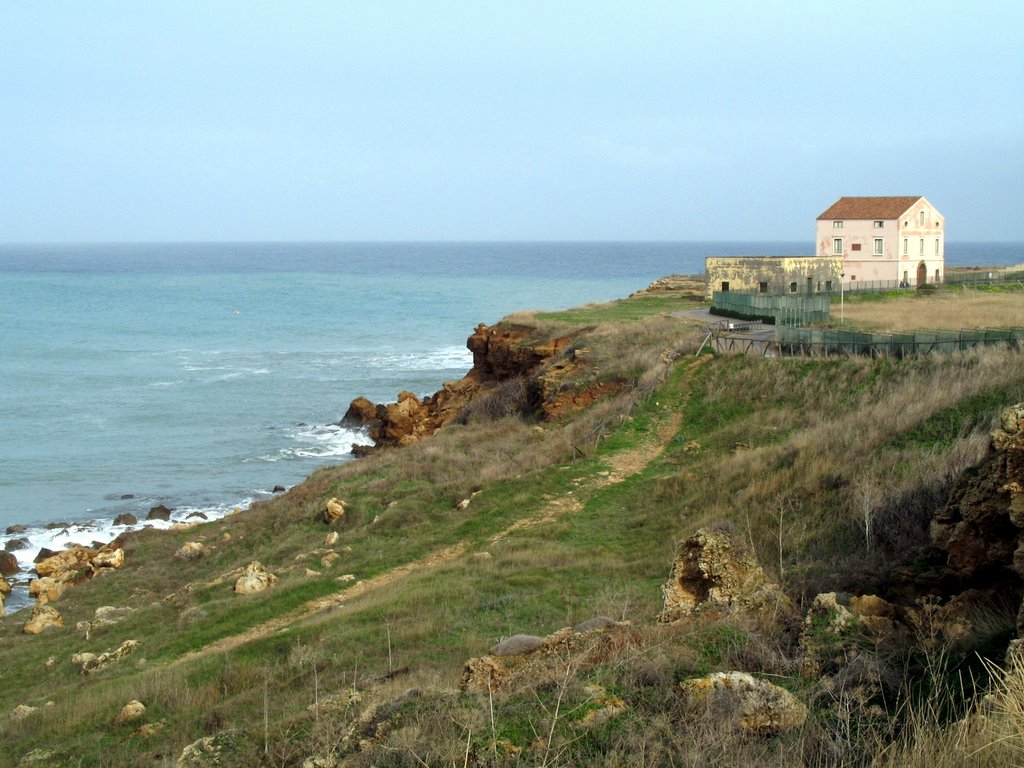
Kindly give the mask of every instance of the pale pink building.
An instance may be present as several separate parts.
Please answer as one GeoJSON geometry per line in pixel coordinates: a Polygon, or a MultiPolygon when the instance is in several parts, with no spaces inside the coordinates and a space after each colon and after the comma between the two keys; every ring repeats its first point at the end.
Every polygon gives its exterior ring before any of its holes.
{"type": "Polygon", "coordinates": [[[914,286],[942,281],[944,269],[944,218],[928,200],[919,196],[901,197],[842,197],[817,218],[816,244],[818,257],[841,256],[843,260],[843,283],[851,287],[879,282],[914,286]]]}

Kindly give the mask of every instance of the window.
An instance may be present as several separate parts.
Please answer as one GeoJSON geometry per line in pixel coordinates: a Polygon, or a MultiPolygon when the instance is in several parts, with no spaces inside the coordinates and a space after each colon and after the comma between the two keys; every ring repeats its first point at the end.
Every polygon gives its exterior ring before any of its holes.
{"type": "Polygon", "coordinates": [[[904,237],[903,244],[903,254],[904,256],[908,255],[908,239],[904,237]]]}
{"type": "Polygon", "coordinates": [[[926,226],[925,225],[925,221],[926,213],[923,209],[919,214],[919,225],[922,227],[926,226]]]}
{"type": "Polygon", "coordinates": [[[825,284],[827,292],[831,292],[833,289],[833,281],[831,280],[827,280],[825,284]]]}
{"type": "Polygon", "coordinates": [[[760,281],[759,284],[759,293],[766,294],[768,291],[768,281],[760,281]]]}
{"type": "Polygon", "coordinates": [[[884,221],[880,220],[875,220],[873,223],[873,227],[876,228],[883,228],[884,226],[884,221]]]}
{"type": "Polygon", "coordinates": [[[940,274],[940,270],[936,268],[935,273],[935,282],[939,282],[941,281],[940,274]]]}
{"type": "Polygon", "coordinates": [[[730,285],[728,281],[723,281],[721,284],[721,291],[724,292],[728,292],[730,289],[730,285]]]}
{"type": "Polygon", "coordinates": [[[843,221],[839,220],[840,221],[833,221],[833,225],[834,229],[842,229],[843,227],[843,221]]]}
{"type": "Polygon", "coordinates": [[[843,255],[843,238],[833,238],[833,255],[843,255]]]}
{"type": "Polygon", "coordinates": [[[854,251],[860,251],[861,249],[861,244],[859,243],[855,243],[851,245],[851,250],[854,251]]]}
{"type": "Polygon", "coordinates": [[[905,286],[909,286],[908,275],[908,271],[905,270],[903,273],[903,285],[905,286]]]}
{"type": "Polygon", "coordinates": [[[790,283],[790,292],[792,293],[796,293],[797,291],[797,283],[798,282],[794,281],[790,283]]]}
{"type": "Polygon", "coordinates": [[[935,241],[935,254],[937,257],[940,253],[940,243],[938,238],[936,238],[935,241]]]}
{"type": "Polygon", "coordinates": [[[882,256],[884,253],[884,238],[874,238],[874,245],[873,254],[876,256],[882,256]]]}
{"type": "Polygon", "coordinates": [[[919,252],[922,257],[924,254],[924,238],[920,238],[919,245],[919,252]]]}

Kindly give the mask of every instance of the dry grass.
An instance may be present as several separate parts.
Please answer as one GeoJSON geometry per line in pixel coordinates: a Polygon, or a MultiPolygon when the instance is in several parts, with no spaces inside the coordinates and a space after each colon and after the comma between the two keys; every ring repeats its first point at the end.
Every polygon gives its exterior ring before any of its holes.
{"type": "MultiPolygon", "coordinates": [[[[1018,290],[999,292],[964,289],[960,290],[942,290],[926,295],[911,294],[879,300],[847,299],[845,305],[845,326],[890,332],[903,332],[915,330],[953,330],[992,327],[1024,327],[1024,293],[1018,290]]],[[[833,321],[838,321],[837,306],[832,311],[833,321]]]]}

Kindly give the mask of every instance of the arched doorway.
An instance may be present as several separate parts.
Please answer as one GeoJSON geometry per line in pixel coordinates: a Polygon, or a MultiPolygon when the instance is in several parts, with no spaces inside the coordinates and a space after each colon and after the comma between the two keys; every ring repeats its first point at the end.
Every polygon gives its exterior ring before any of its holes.
{"type": "Polygon", "coordinates": [[[924,262],[921,262],[917,269],[917,286],[925,285],[927,282],[927,268],[924,262]]]}

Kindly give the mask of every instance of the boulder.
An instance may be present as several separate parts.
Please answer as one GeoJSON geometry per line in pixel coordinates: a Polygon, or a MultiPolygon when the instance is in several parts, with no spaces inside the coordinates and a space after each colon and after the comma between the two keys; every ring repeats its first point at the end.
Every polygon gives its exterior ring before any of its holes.
{"type": "Polygon", "coordinates": [[[286,491],[287,490],[285,486],[281,485],[275,485],[272,490],[272,493],[282,493],[286,491]]]}
{"type": "Polygon", "coordinates": [[[75,626],[76,631],[84,632],[87,639],[92,632],[100,628],[116,624],[124,620],[134,609],[127,607],[101,606],[96,609],[93,619],[88,621],[78,621],[75,626]]]}
{"type": "Polygon", "coordinates": [[[691,712],[704,714],[717,724],[727,724],[748,734],[762,736],[772,735],[798,728],[804,724],[807,716],[807,707],[785,689],[742,672],[718,672],[703,678],[683,681],[680,686],[687,698],[687,704],[691,712]]]}
{"type": "Polygon", "coordinates": [[[67,587],[67,583],[50,577],[44,577],[30,581],[28,589],[29,595],[37,600],[40,605],[55,601],[59,599],[67,587]]]}
{"type": "Polygon", "coordinates": [[[236,594],[246,595],[261,592],[278,583],[278,577],[271,573],[258,562],[254,561],[245,566],[241,576],[235,581],[234,590],[236,594]]]}
{"type": "Polygon", "coordinates": [[[619,622],[607,616],[598,616],[580,623],[573,627],[573,632],[578,634],[587,632],[600,631],[613,627],[620,626],[619,622]]]}
{"type": "Polygon", "coordinates": [[[173,510],[162,504],[150,508],[145,520],[159,520],[166,521],[170,519],[170,515],[173,510]]]}
{"type": "Polygon", "coordinates": [[[203,543],[196,541],[191,541],[183,544],[174,554],[174,559],[187,561],[199,559],[207,555],[208,551],[206,547],[203,543]]]}
{"type": "Polygon", "coordinates": [[[0,592],[0,618],[4,617],[5,615],[4,599],[4,595],[0,592]]]}
{"type": "Polygon", "coordinates": [[[377,406],[366,398],[361,396],[352,400],[342,420],[343,424],[365,425],[377,419],[377,406]]]}
{"type": "Polygon", "coordinates": [[[323,515],[324,521],[328,524],[332,524],[345,515],[346,502],[332,497],[327,503],[323,515]]]}
{"type": "Polygon", "coordinates": [[[544,646],[546,642],[544,637],[536,636],[525,634],[517,634],[502,641],[491,648],[489,653],[494,656],[513,656],[525,654],[532,652],[544,646]]]}
{"type": "Polygon", "coordinates": [[[13,552],[29,548],[31,545],[30,539],[24,537],[20,537],[9,540],[5,545],[3,550],[6,552],[13,552]]]}
{"type": "Polygon", "coordinates": [[[221,758],[222,754],[229,756],[238,751],[234,731],[224,731],[212,736],[203,737],[186,746],[174,764],[175,768],[215,768],[222,765],[221,758]]]}
{"type": "Polygon", "coordinates": [[[5,530],[5,535],[13,535],[26,532],[27,530],[26,526],[18,524],[9,526],[5,530]]]}
{"type": "Polygon", "coordinates": [[[669,624],[694,613],[710,610],[721,610],[774,618],[780,613],[791,614],[794,609],[791,601],[774,582],[769,580],[749,549],[738,536],[721,530],[706,528],[699,530],[679,546],[669,581],[663,587],[664,605],[659,621],[669,624]]]}
{"type": "Polygon", "coordinates": [[[324,547],[332,547],[336,545],[340,539],[340,534],[336,531],[331,531],[325,536],[324,543],[324,547]]]}
{"type": "Polygon", "coordinates": [[[63,627],[63,620],[59,613],[50,605],[36,605],[32,610],[30,618],[22,628],[22,633],[37,635],[49,630],[63,627]]]}
{"type": "Polygon", "coordinates": [[[51,577],[63,581],[72,580],[78,572],[88,567],[92,559],[96,555],[96,551],[83,547],[76,546],[59,552],[36,563],[35,568],[37,574],[41,577],[51,577]]]}
{"type": "Polygon", "coordinates": [[[321,566],[326,568],[332,566],[340,560],[341,556],[336,552],[331,551],[325,554],[320,560],[321,566]]]}
{"type": "Polygon", "coordinates": [[[33,561],[34,564],[37,564],[42,561],[58,554],[58,552],[42,546],[38,552],[33,561]]]}
{"type": "Polygon", "coordinates": [[[103,548],[90,560],[90,565],[95,569],[118,569],[124,566],[125,558],[125,554],[123,549],[119,547],[103,548]]]}
{"type": "Polygon", "coordinates": [[[132,700],[124,706],[112,720],[113,725],[119,725],[133,722],[138,720],[144,716],[146,711],[146,706],[137,700],[132,700]]]}
{"type": "Polygon", "coordinates": [[[40,708],[21,704],[13,709],[10,715],[10,720],[16,722],[24,720],[38,712],[40,708]]]}
{"type": "Polygon", "coordinates": [[[83,673],[88,674],[95,672],[112,663],[121,659],[137,650],[139,641],[131,639],[123,642],[117,648],[105,651],[97,655],[88,652],[77,654],[72,657],[72,662],[80,664],[83,673]]]}
{"type": "Polygon", "coordinates": [[[115,518],[113,524],[116,526],[132,526],[138,524],[138,519],[133,513],[122,513],[115,518]]]}
{"type": "Polygon", "coordinates": [[[16,557],[8,551],[4,551],[0,553],[0,577],[12,576],[20,572],[20,567],[16,557]]]}
{"type": "Polygon", "coordinates": [[[11,593],[12,588],[5,578],[0,575],[0,598],[11,593]]]}

